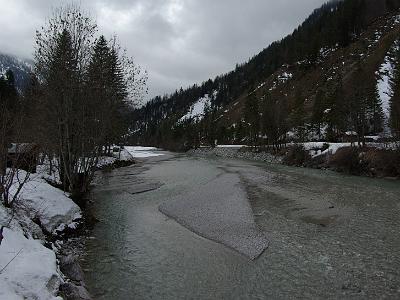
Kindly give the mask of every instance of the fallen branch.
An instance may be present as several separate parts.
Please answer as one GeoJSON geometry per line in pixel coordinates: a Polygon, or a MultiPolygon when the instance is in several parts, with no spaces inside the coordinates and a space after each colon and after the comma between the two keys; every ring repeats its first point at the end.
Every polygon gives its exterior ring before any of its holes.
{"type": "Polygon", "coordinates": [[[18,252],[5,266],[0,270],[0,274],[4,271],[11,262],[22,252],[23,248],[21,248],[18,252]]]}

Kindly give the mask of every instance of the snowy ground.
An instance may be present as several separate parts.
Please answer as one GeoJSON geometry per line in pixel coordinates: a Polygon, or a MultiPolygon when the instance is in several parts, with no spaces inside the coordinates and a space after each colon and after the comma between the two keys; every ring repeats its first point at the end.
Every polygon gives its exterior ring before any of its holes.
{"type": "Polygon", "coordinates": [[[98,166],[100,169],[113,164],[119,160],[122,161],[131,161],[135,158],[143,158],[160,156],[165,154],[159,153],[160,150],[154,147],[131,146],[125,146],[121,148],[121,152],[113,152],[112,157],[108,156],[104,156],[99,158],[98,166]]]}
{"type": "Polygon", "coordinates": [[[155,157],[164,155],[164,154],[159,152],[159,149],[152,147],[131,146],[130,146],[124,146],[124,149],[134,158],[140,158],[155,157]]]}
{"type": "Polygon", "coordinates": [[[305,147],[303,148],[311,153],[309,154],[314,157],[327,154],[335,154],[340,148],[349,147],[351,146],[351,143],[336,143],[316,142],[306,142],[308,143],[303,143],[301,144],[305,147]],[[322,149],[327,146],[327,149],[323,150],[320,149],[322,149]]]}
{"type": "Polygon", "coordinates": [[[113,157],[105,156],[104,157],[100,157],[98,162],[97,167],[100,168],[100,169],[113,164],[117,161],[117,158],[113,157]]]}
{"type": "Polygon", "coordinates": [[[241,148],[248,147],[250,146],[244,145],[217,145],[217,148],[241,148]]]}
{"type": "MultiPolygon", "coordinates": [[[[0,204],[0,224],[5,226],[3,234],[4,238],[0,246],[0,269],[4,269],[0,272],[0,299],[62,299],[56,296],[62,278],[59,272],[55,253],[44,246],[44,236],[39,226],[31,220],[38,220],[44,230],[55,235],[57,229],[76,226],[76,222],[81,218],[81,210],[65,193],[45,182],[46,173],[39,172],[36,174],[32,174],[29,182],[25,184],[15,204],[15,213],[0,204]]],[[[37,168],[43,172],[45,168],[37,168]]],[[[20,175],[24,175],[22,170],[20,175]]],[[[15,190],[15,185],[11,191],[15,190]]]]}
{"type": "MultiPolygon", "coordinates": [[[[301,143],[297,145],[303,145],[305,150],[309,151],[310,155],[314,157],[316,157],[322,155],[329,154],[333,155],[334,154],[340,149],[346,147],[351,147],[353,143],[338,143],[318,142],[308,142],[304,143],[301,143]],[[327,149],[323,149],[326,148],[327,146],[327,149]]],[[[394,149],[398,146],[397,145],[396,143],[384,143],[370,142],[365,144],[367,145],[367,146],[379,149],[394,149]]],[[[375,137],[371,137],[369,138],[373,138],[375,137]]]]}
{"type": "Polygon", "coordinates": [[[61,278],[57,270],[56,254],[53,251],[43,246],[39,240],[28,239],[21,233],[5,228],[3,233],[4,237],[0,247],[0,267],[5,268],[0,274],[0,299],[8,300],[21,299],[41,299],[45,300],[49,299],[62,299],[55,296],[61,282],[61,278]]]}
{"type": "Polygon", "coordinates": [[[82,218],[81,210],[69,197],[69,195],[47,183],[43,178],[43,174],[39,173],[36,174],[32,174],[29,181],[24,186],[19,196],[20,199],[16,205],[22,210],[32,219],[39,219],[42,226],[49,233],[55,233],[55,229],[60,229],[67,226],[75,226],[75,222],[82,218]]]}

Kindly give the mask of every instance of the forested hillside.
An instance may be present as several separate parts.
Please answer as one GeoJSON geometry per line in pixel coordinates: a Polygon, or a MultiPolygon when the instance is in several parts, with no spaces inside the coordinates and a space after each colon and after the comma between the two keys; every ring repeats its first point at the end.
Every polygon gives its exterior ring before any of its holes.
{"type": "Polygon", "coordinates": [[[155,98],[133,115],[132,142],[146,143],[173,149],[185,149],[198,146],[227,143],[244,144],[272,144],[278,147],[290,140],[316,140],[337,141],[350,132],[362,142],[366,136],[379,136],[386,139],[399,135],[399,72],[396,67],[398,65],[400,28],[400,0],[347,0],[329,2],[313,12],[292,34],[279,41],[275,42],[245,63],[237,65],[234,71],[186,89],[181,89],[170,95],[155,98]]]}
{"type": "Polygon", "coordinates": [[[5,74],[7,70],[11,70],[13,73],[15,82],[17,89],[21,91],[26,88],[29,82],[30,76],[33,70],[33,62],[17,58],[13,56],[0,53],[0,76],[5,74]]]}

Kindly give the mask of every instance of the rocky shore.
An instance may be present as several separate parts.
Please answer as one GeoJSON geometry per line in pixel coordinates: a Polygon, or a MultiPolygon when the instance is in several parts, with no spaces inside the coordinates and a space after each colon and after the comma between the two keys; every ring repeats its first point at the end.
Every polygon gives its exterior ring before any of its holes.
{"type": "Polygon", "coordinates": [[[214,148],[208,147],[203,147],[188,151],[188,155],[210,158],[240,159],[272,163],[283,164],[290,166],[313,168],[314,169],[328,169],[332,171],[358,176],[396,179],[400,178],[400,149],[398,145],[394,143],[385,144],[381,143],[368,143],[364,148],[354,147],[349,143],[306,142],[308,143],[289,144],[287,148],[278,155],[272,154],[262,149],[245,146],[235,146],[231,145],[223,146],[218,146],[214,148]]]}
{"type": "Polygon", "coordinates": [[[204,147],[195,149],[188,151],[189,156],[190,155],[210,158],[217,157],[229,159],[241,159],[257,161],[272,163],[282,163],[283,158],[263,151],[256,151],[255,149],[248,147],[217,147],[213,148],[209,147],[204,147]]]}

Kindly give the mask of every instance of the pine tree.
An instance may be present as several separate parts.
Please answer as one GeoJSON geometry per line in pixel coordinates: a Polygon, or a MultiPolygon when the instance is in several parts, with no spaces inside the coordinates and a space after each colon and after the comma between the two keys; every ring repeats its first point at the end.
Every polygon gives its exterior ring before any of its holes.
{"type": "Polygon", "coordinates": [[[260,117],[259,102],[255,94],[253,93],[253,94],[248,96],[245,103],[244,113],[244,117],[248,127],[248,135],[250,139],[250,143],[253,145],[257,144],[259,138],[258,138],[260,130],[260,117]]]}
{"type": "Polygon", "coordinates": [[[317,133],[321,139],[321,129],[322,125],[324,122],[324,114],[327,108],[325,101],[325,96],[323,91],[319,89],[316,94],[313,109],[312,116],[311,120],[314,128],[316,129],[317,133]]]}
{"type": "Polygon", "coordinates": [[[286,100],[278,101],[272,98],[270,94],[267,93],[264,97],[262,112],[263,110],[262,119],[262,130],[263,134],[267,136],[269,144],[272,144],[275,149],[279,149],[284,142],[285,144],[285,139],[288,128],[287,123],[288,114],[286,100]]]}
{"type": "Polygon", "coordinates": [[[395,70],[394,77],[391,83],[392,90],[393,92],[393,96],[390,101],[390,106],[391,112],[390,119],[390,123],[392,130],[393,135],[394,135],[398,138],[400,138],[400,48],[396,53],[396,65],[395,70]]]}
{"type": "Polygon", "coordinates": [[[369,84],[369,88],[367,98],[368,96],[368,114],[370,125],[370,131],[375,135],[381,132],[382,132],[384,115],[382,108],[382,102],[381,102],[377,86],[375,80],[372,80],[369,84]]]}
{"type": "MultiPolygon", "coordinates": [[[[14,75],[11,70],[7,70],[4,76],[0,76],[0,126],[1,124],[0,133],[0,146],[2,149],[0,150],[1,154],[0,155],[4,156],[12,140],[13,135],[15,135],[17,129],[16,127],[17,115],[19,112],[19,99],[17,90],[15,84],[14,75]]],[[[4,162],[7,158],[0,158],[4,162]]],[[[4,170],[4,164],[0,167],[4,170]]]]}
{"type": "Polygon", "coordinates": [[[103,35],[98,40],[94,48],[92,57],[89,65],[87,77],[87,85],[91,102],[91,111],[95,114],[94,118],[98,120],[98,124],[92,124],[98,129],[98,133],[102,138],[102,144],[110,151],[111,145],[118,142],[119,138],[122,136],[125,129],[122,114],[124,106],[124,101],[127,95],[125,81],[124,83],[123,71],[116,49],[110,46],[103,35]]]}

